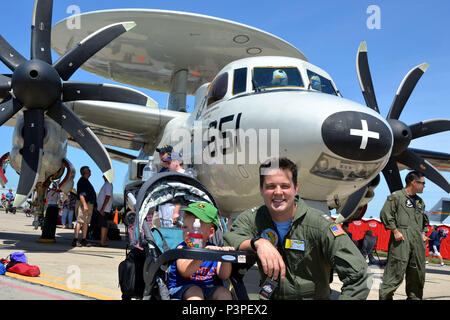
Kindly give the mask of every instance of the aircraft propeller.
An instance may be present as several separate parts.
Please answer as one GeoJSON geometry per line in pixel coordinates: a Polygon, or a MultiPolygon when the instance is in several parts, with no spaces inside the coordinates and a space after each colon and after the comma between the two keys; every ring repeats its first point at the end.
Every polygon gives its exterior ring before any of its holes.
{"type": "Polygon", "coordinates": [[[0,126],[23,108],[24,119],[22,161],[17,194],[13,205],[18,206],[23,203],[36,184],[43,154],[44,124],[45,115],[56,121],[90,156],[111,183],[114,179],[113,167],[107,151],[91,130],[64,102],[75,100],[98,100],[124,102],[146,105],[148,97],[133,90],[122,87],[97,84],[74,82],[66,82],[83,63],[113,40],[136,25],[134,22],[125,22],[109,25],[99,30],[86,38],[52,64],[51,47],[51,28],[53,0],[36,0],[34,6],[31,41],[31,59],[27,60],[8,43],[4,38],[0,35],[0,60],[12,71],[12,75],[0,75],[0,98],[4,98],[0,105],[0,126]]]}
{"type": "MultiPolygon", "coordinates": [[[[428,68],[430,64],[424,63],[410,70],[401,83],[386,118],[391,127],[393,133],[394,141],[391,156],[388,162],[382,171],[391,193],[403,187],[397,163],[401,163],[414,170],[421,172],[427,178],[449,193],[450,191],[450,185],[434,166],[414,152],[413,149],[407,148],[412,140],[421,137],[450,130],[450,120],[446,119],[434,119],[424,121],[410,125],[403,123],[399,118],[412,92],[420,78],[428,68]]],[[[380,114],[375,94],[371,75],[369,67],[366,42],[365,41],[360,44],[356,58],[356,67],[359,83],[367,106],[380,114]]],[[[354,212],[364,196],[367,186],[365,186],[349,196],[344,207],[339,214],[346,220],[354,212]]]]}

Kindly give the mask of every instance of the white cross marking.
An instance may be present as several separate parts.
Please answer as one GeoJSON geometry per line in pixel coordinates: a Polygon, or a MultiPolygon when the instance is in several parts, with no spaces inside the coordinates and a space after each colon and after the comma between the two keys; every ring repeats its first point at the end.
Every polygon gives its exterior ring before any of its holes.
{"type": "Polygon", "coordinates": [[[369,137],[370,138],[379,139],[379,134],[378,132],[370,131],[368,129],[367,121],[365,120],[361,120],[362,126],[362,130],[356,129],[350,129],[350,135],[359,136],[363,137],[362,138],[360,149],[366,149],[369,137]]]}

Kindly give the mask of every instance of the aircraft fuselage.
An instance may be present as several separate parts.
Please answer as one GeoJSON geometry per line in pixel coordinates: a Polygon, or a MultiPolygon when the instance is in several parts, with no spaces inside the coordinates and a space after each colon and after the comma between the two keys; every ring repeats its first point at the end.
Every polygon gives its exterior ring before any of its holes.
{"type": "MultiPolygon", "coordinates": [[[[233,215],[260,204],[258,168],[261,162],[271,157],[288,157],[298,165],[299,191],[302,198],[327,203],[329,207],[337,207],[341,201],[376,177],[388,160],[392,149],[392,133],[388,123],[376,112],[360,104],[341,97],[327,73],[309,63],[298,59],[283,57],[259,57],[238,60],[225,67],[208,86],[201,87],[197,93],[196,106],[190,118],[181,123],[175,119],[167,126],[160,144],[170,144],[184,155],[185,164],[191,164],[197,172],[199,180],[212,192],[225,215],[233,215]],[[295,82],[275,83],[280,72],[284,76],[296,78],[295,82]],[[266,86],[260,83],[273,74],[274,80],[266,86]],[[311,85],[315,75],[323,87],[311,85]]],[[[156,152],[153,157],[158,162],[159,158],[156,152]]]]}

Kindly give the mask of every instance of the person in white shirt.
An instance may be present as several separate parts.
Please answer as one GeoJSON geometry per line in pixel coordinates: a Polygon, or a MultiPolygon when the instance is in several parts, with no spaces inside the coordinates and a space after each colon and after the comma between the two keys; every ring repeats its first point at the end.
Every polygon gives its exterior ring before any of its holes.
{"type": "Polygon", "coordinates": [[[101,235],[100,246],[105,247],[107,246],[106,242],[107,238],[108,226],[108,218],[110,211],[111,213],[113,198],[113,186],[103,175],[104,184],[100,190],[98,195],[97,202],[97,209],[99,213],[98,219],[98,223],[101,228],[101,235]]]}
{"type": "Polygon", "coordinates": [[[58,188],[58,186],[56,182],[53,182],[52,187],[52,188],[47,190],[46,200],[47,202],[47,207],[59,207],[59,206],[61,199],[61,194],[58,188]]]}
{"type": "MultiPolygon", "coordinates": [[[[159,206],[158,212],[160,220],[161,227],[172,227],[177,222],[180,217],[181,204],[166,203],[159,206]]],[[[170,172],[174,172],[185,173],[185,169],[183,167],[183,162],[181,153],[175,152],[171,152],[168,157],[162,160],[163,162],[167,163],[170,172]]]]}

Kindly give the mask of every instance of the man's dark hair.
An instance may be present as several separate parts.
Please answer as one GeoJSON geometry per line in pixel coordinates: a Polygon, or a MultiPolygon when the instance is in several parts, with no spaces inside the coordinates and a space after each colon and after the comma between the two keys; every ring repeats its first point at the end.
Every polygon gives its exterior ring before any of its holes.
{"type": "Polygon", "coordinates": [[[264,183],[265,176],[266,175],[262,173],[263,169],[272,169],[270,168],[277,169],[288,170],[292,172],[292,177],[295,187],[298,183],[297,178],[297,165],[287,158],[271,158],[262,163],[259,168],[260,180],[260,188],[262,188],[264,183]]]}
{"type": "Polygon", "coordinates": [[[87,173],[88,170],[90,170],[88,166],[84,166],[80,168],[80,173],[82,176],[86,173],[87,173]]]}
{"type": "Polygon", "coordinates": [[[419,180],[421,178],[425,176],[420,172],[416,171],[410,171],[405,178],[405,182],[407,186],[413,181],[415,180],[419,180]]]}

